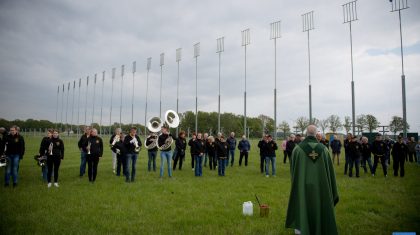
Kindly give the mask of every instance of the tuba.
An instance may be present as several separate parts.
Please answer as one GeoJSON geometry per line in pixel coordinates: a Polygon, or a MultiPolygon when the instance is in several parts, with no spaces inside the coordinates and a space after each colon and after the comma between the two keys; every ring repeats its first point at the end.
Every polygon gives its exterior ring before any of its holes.
{"type": "MultiPolygon", "coordinates": [[[[179,122],[179,117],[177,113],[176,112],[172,110],[168,110],[165,114],[165,121],[169,127],[170,128],[174,128],[178,127],[180,120],[179,122]]],[[[167,136],[169,137],[165,140],[165,143],[161,146],[157,145],[160,150],[167,150],[171,146],[173,142],[173,138],[171,136],[167,136]]]]}
{"type": "MultiPolygon", "coordinates": [[[[157,147],[161,150],[165,150],[169,148],[173,142],[173,138],[170,136],[166,139],[165,143],[161,146],[158,145],[158,134],[160,131],[164,123],[162,121],[159,117],[154,117],[150,119],[149,120],[146,126],[151,133],[146,139],[145,141],[145,145],[147,149],[151,149],[157,147]],[[152,141],[153,142],[148,145],[146,144],[152,140],[152,141]]],[[[175,111],[171,110],[167,110],[165,114],[165,121],[167,125],[171,128],[174,128],[178,127],[180,120],[178,115],[175,111]]]]}

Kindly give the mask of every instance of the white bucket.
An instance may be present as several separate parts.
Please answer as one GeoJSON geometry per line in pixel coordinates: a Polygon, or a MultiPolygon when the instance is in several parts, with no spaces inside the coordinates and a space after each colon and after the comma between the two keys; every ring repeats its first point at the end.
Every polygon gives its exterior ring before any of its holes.
{"type": "Polygon", "coordinates": [[[251,201],[247,201],[249,202],[244,202],[243,205],[243,215],[245,215],[252,216],[253,214],[253,205],[251,201]]]}

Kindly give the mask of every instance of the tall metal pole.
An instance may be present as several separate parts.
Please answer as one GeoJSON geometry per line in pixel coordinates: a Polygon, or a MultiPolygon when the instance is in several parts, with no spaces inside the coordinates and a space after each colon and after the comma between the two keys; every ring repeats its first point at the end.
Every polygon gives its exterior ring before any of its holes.
{"type": "Polygon", "coordinates": [[[162,90],[163,74],[164,57],[164,53],[161,53],[160,56],[160,65],[161,71],[160,88],[160,103],[159,116],[161,119],[162,115],[162,90]]]}
{"type": "Polygon", "coordinates": [[[119,125],[120,129],[122,125],[122,104],[123,90],[123,86],[124,70],[124,65],[122,65],[121,68],[121,83],[120,98],[120,112],[119,125]]]}
{"type": "Polygon", "coordinates": [[[247,101],[246,97],[247,97],[246,93],[247,89],[247,81],[246,77],[247,67],[247,62],[246,57],[247,53],[247,45],[251,44],[250,43],[250,32],[249,28],[242,31],[241,30],[242,38],[242,46],[244,46],[245,57],[244,70],[244,135],[247,136],[247,114],[246,110],[247,106],[247,101]]]}
{"type": "Polygon", "coordinates": [[[132,88],[132,102],[131,107],[132,105],[131,109],[132,107],[131,114],[131,126],[133,126],[134,109],[134,83],[136,68],[136,61],[134,61],[133,64],[133,70],[132,68],[133,75],[133,79],[132,83],[133,81],[132,88]]]}
{"type": "Polygon", "coordinates": [[[78,106],[77,111],[78,109],[77,116],[77,137],[79,137],[79,133],[80,129],[79,127],[80,123],[80,103],[81,87],[81,78],[79,78],[79,84],[78,88],[79,86],[78,99],[78,106]]]}
{"type": "Polygon", "coordinates": [[[57,94],[56,110],[56,118],[55,123],[56,121],[55,125],[55,129],[57,129],[58,117],[58,109],[59,99],[59,95],[60,85],[58,85],[57,94]]]}
{"type": "Polygon", "coordinates": [[[85,103],[85,111],[84,120],[84,124],[87,125],[87,108],[88,92],[89,76],[87,76],[86,81],[87,82],[86,85],[86,90],[85,94],[86,92],[85,103]]]}
{"type": "Polygon", "coordinates": [[[308,44],[308,72],[309,82],[308,86],[309,90],[309,121],[312,125],[313,121],[312,114],[312,98],[311,79],[311,69],[310,50],[310,40],[309,31],[314,29],[313,11],[309,12],[308,12],[302,15],[303,28],[303,32],[307,32],[308,44]]]}
{"type": "Polygon", "coordinates": [[[408,4],[408,0],[390,0],[392,7],[391,13],[392,12],[398,11],[399,20],[400,38],[401,63],[401,74],[402,92],[402,96],[403,116],[403,135],[405,139],[407,136],[407,124],[406,103],[406,88],[405,84],[404,63],[403,43],[402,32],[401,14],[401,10],[403,10],[409,8],[408,4]]]}
{"type": "Polygon", "coordinates": [[[221,54],[224,50],[224,37],[221,37],[217,39],[217,49],[216,53],[218,53],[219,61],[219,65],[218,90],[218,133],[221,133],[221,112],[220,114],[221,106],[221,54]]]}
{"type": "MultiPolygon", "coordinates": [[[[177,114],[179,114],[179,63],[181,60],[182,48],[178,48],[177,50],[176,48],[176,53],[177,71],[177,93],[176,110],[177,114]]],[[[177,127],[176,130],[176,135],[178,138],[179,131],[179,127],[177,127]]]]}
{"type": "Polygon", "coordinates": [[[97,78],[97,74],[95,74],[94,79],[94,87],[93,85],[94,89],[93,97],[92,112],[92,119],[91,123],[93,126],[94,121],[95,107],[96,90],[96,84],[97,78]]]}
{"type": "Polygon", "coordinates": [[[63,83],[62,90],[62,98],[61,111],[60,126],[60,132],[62,131],[63,123],[63,117],[64,101],[64,89],[65,85],[63,83]]]}
{"type": "Polygon", "coordinates": [[[72,112],[71,121],[71,125],[70,129],[73,130],[72,128],[74,127],[72,125],[74,124],[73,120],[74,122],[73,116],[74,118],[74,107],[75,91],[75,86],[76,82],[74,79],[73,86],[73,90],[72,105],[72,112]]]}
{"type": "Polygon", "coordinates": [[[112,132],[112,115],[113,99],[114,83],[116,71],[116,68],[112,68],[112,75],[111,84],[112,82],[111,87],[111,91],[110,108],[109,125],[109,134],[113,133],[112,132]]]}
{"type": "Polygon", "coordinates": [[[352,34],[352,22],[358,20],[357,15],[357,8],[356,6],[357,0],[353,0],[355,1],[352,1],[342,5],[343,9],[344,24],[345,23],[349,23],[350,41],[350,46],[351,54],[350,52],[351,64],[351,82],[352,104],[352,132],[356,134],[356,125],[355,104],[355,94],[354,89],[355,89],[354,80],[354,76],[353,55],[352,34]]]}
{"type": "Polygon", "coordinates": [[[101,100],[101,104],[100,119],[100,134],[103,135],[102,123],[103,113],[103,97],[104,85],[105,75],[105,71],[103,71],[102,82],[101,100]]]}
{"type": "Polygon", "coordinates": [[[196,95],[195,100],[195,114],[196,112],[195,119],[195,133],[198,133],[198,57],[200,54],[200,44],[199,42],[195,44],[194,45],[194,53],[196,68],[196,76],[195,91],[196,95]]]}
{"type": "Polygon", "coordinates": [[[66,122],[65,127],[66,132],[68,129],[68,118],[67,120],[68,116],[68,102],[69,98],[70,86],[70,82],[68,83],[67,96],[66,107],[66,111],[65,124],[66,122]]]}
{"type": "Polygon", "coordinates": [[[145,107],[144,125],[144,130],[145,138],[147,135],[147,114],[148,108],[147,110],[148,104],[148,95],[149,77],[149,71],[151,67],[151,57],[147,58],[147,75],[146,90],[145,107]]]}
{"type": "Polygon", "coordinates": [[[274,39],[274,136],[274,140],[277,140],[277,53],[276,40],[281,37],[281,29],[280,27],[281,21],[279,21],[271,23],[271,32],[270,39],[274,39]]]}

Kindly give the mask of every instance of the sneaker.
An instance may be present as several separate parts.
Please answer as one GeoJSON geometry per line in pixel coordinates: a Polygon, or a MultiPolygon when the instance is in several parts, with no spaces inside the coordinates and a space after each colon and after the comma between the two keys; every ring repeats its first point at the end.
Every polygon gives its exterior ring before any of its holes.
{"type": "Polygon", "coordinates": [[[266,175],[266,178],[269,178],[269,175],[266,175]]]}
{"type": "Polygon", "coordinates": [[[116,172],[117,171],[113,170],[113,173],[116,174],[116,172]]]}
{"type": "Polygon", "coordinates": [[[194,171],[194,168],[192,168],[192,171],[194,171]]]}
{"type": "Polygon", "coordinates": [[[55,187],[59,187],[59,185],[56,181],[54,184],[55,187]]]}
{"type": "Polygon", "coordinates": [[[376,174],[372,174],[372,177],[376,176],[374,175],[376,174]]]}
{"type": "Polygon", "coordinates": [[[52,183],[48,183],[47,186],[49,189],[52,185],[52,183]]]}

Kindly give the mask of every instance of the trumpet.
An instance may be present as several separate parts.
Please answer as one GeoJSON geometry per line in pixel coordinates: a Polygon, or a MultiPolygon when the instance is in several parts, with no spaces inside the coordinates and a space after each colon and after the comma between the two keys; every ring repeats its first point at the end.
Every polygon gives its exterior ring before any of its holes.
{"type": "Polygon", "coordinates": [[[116,135],[113,140],[112,144],[110,145],[111,149],[116,143],[120,141],[120,135],[116,135]]]}
{"type": "Polygon", "coordinates": [[[89,141],[86,149],[88,150],[87,154],[91,154],[90,150],[91,148],[91,144],[89,141]]]}
{"type": "Polygon", "coordinates": [[[138,141],[136,137],[137,136],[133,136],[131,141],[129,142],[135,145],[135,152],[137,153],[139,152],[141,148],[138,143],[138,141]]]}
{"type": "Polygon", "coordinates": [[[49,146],[48,151],[49,155],[53,155],[53,143],[51,142],[49,146]]]}

